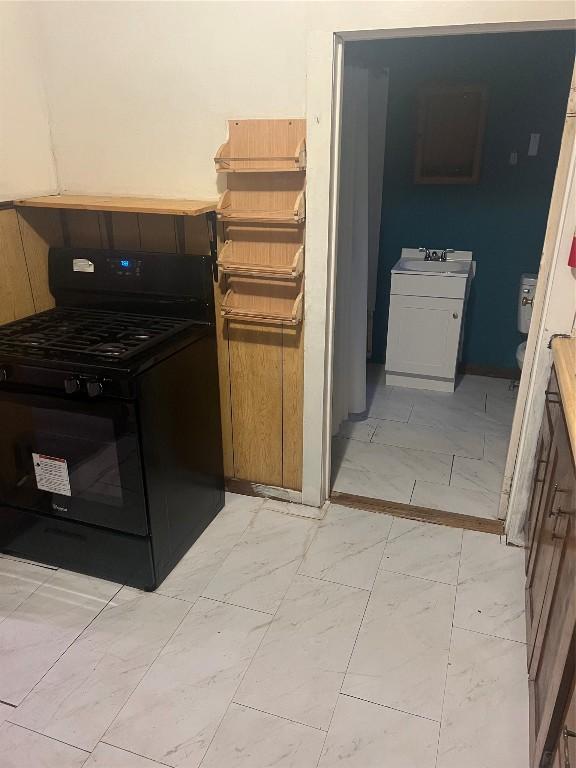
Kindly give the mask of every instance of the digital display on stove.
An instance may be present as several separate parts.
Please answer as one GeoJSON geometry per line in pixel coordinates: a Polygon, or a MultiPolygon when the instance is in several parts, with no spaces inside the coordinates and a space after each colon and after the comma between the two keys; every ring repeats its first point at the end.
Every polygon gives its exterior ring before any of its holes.
{"type": "Polygon", "coordinates": [[[140,278],[142,264],[141,259],[135,258],[117,257],[119,258],[108,258],[108,262],[110,270],[113,274],[136,278],[140,278]]]}

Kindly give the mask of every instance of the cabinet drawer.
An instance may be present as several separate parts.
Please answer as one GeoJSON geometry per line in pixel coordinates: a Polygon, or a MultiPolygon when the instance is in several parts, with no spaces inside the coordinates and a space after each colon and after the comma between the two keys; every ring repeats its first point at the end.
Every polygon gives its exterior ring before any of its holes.
{"type": "Polygon", "coordinates": [[[455,277],[449,278],[437,275],[407,274],[400,274],[392,273],[391,282],[391,295],[397,294],[406,296],[435,297],[451,298],[463,300],[466,294],[467,280],[462,277],[455,277]]]}

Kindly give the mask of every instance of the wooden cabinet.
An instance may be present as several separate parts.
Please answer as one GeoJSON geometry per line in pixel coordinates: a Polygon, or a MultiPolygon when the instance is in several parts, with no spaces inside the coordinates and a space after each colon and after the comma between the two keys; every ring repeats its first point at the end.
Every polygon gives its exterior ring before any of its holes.
{"type": "Polygon", "coordinates": [[[532,768],[546,768],[558,758],[557,747],[564,714],[567,708],[574,677],[576,624],[576,471],[556,375],[553,371],[546,397],[546,403],[537,452],[536,465],[527,523],[528,540],[526,594],[527,644],[530,702],[530,751],[532,768]]]}
{"type": "Polygon", "coordinates": [[[437,84],[424,87],[419,96],[415,175],[415,182],[421,184],[473,184],[479,180],[481,152],[484,133],[487,96],[483,85],[437,84]]]}

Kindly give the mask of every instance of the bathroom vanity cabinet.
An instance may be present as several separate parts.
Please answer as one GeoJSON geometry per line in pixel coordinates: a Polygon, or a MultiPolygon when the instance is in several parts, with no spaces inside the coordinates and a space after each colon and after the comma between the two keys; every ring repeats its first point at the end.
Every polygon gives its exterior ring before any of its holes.
{"type": "Polygon", "coordinates": [[[559,338],[554,343],[555,364],[550,378],[536,457],[536,464],[527,522],[526,591],[527,650],[530,704],[530,768],[546,768],[550,766],[576,766],[569,756],[575,750],[574,721],[574,685],[576,661],[576,474],[572,442],[574,435],[574,368],[564,362],[573,358],[575,341],[559,338]]]}
{"type": "Polygon", "coordinates": [[[386,356],[386,383],[390,385],[444,391],[454,391],[457,364],[460,357],[463,335],[463,321],[468,293],[474,267],[471,252],[455,252],[445,261],[424,260],[424,255],[415,249],[403,249],[401,258],[392,269],[386,356]]]}

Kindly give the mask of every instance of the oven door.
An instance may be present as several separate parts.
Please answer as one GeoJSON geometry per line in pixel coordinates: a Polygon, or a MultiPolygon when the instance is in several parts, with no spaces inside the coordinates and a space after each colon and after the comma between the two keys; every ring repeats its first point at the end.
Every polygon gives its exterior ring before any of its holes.
{"type": "Polygon", "coordinates": [[[139,447],[135,406],[128,402],[107,400],[74,400],[56,396],[46,396],[0,391],[0,505],[6,505],[131,533],[146,534],[148,530],[146,507],[139,447]]]}

